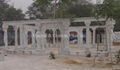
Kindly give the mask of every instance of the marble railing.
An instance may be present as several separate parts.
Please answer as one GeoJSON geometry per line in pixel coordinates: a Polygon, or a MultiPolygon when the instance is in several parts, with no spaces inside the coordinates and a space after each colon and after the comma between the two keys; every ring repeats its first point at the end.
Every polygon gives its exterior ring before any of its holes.
{"type": "Polygon", "coordinates": [[[113,42],[120,42],[120,32],[114,32],[113,37],[113,42]]]}

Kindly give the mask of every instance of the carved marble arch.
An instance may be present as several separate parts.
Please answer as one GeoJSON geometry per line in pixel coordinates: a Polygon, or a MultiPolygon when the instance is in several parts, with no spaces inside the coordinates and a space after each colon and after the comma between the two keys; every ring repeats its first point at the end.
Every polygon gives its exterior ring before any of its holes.
{"type": "Polygon", "coordinates": [[[46,39],[47,43],[53,43],[53,30],[51,29],[46,29],[45,33],[46,35],[46,39]]]}
{"type": "Polygon", "coordinates": [[[27,41],[28,39],[28,44],[32,44],[32,32],[30,31],[27,32],[27,38],[28,36],[27,41]]]}
{"type": "Polygon", "coordinates": [[[96,28],[95,39],[96,39],[95,42],[100,44],[103,45],[106,39],[105,40],[106,36],[105,38],[106,34],[105,28],[96,28]]]}
{"type": "MultiPolygon", "coordinates": [[[[108,40],[106,42],[107,46],[109,46],[108,49],[109,51],[109,47],[112,47],[112,35],[111,35],[113,28],[113,24],[111,23],[115,23],[111,20],[108,20],[106,23],[106,24],[97,25],[99,24],[94,25],[95,22],[91,22],[94,21],[98,21],[94,18],[76,18],[72,21],[74,22],[78,22],[71,26],[70,27],[70,22],[72,22],[68,19],[48,19],[32,20],[14,21],[7,21],[3,22],[3,26],[2,26],[4,33],[4,40],[5,48],[8,49],[12,49],[16,48],[21,50],[21,48],[29,48],[28,45],[28,39],[27,32],[30,31],[33,33],[31,34],[30,32],[30,39],[31,47],[35,47],[33,48],[29,49],[23,49],[22,51],[28,52],[27,51],[35,50],[35,51],[31,53],[37,54],[36,53],[42,54],[45,53],[46,50],[48,50],[50,49],[46,46],[55,47],[60,47],[60,54],[62,54],[69,55],[70,53],[71,48],[69,42],[69,32],[72,31],[76,31],[78,35],[77,34],[78,40],[77,47],[83,47],[87,48],[92,47],[96,47],[98,41],[97,38],[100,37],[100,38],[102,37],[103,38],[99,40],[99,43],[103,43],[104,39],[108,40]],[[13,33],[14,34],[10,36],[13,36],[13,41],[15,44],[15,46],[14,47],[10,46],[8,46],[9,42],[8,37],[9,32],[8,26],[11,25],[13,26],[9,28],[12,28],[13,33]],[[20,46],[18,46],[17,39],[17,33],[16,35],[17,30],[15,29],[19,28],[20,28],[20,46]],[[61,41],[58,45],[57,40],[58,39],[62,40],[61,41]],[[33,36],[31,39],[31,35],[34,34],[35,34],[35,39],[33,36]],[[76,24],[80,24],[79,26],[77,25],[76,27],[76,24]],[[49,45],[48,42],[51,42],[49,45]],[[34,25],[31,24],[35,23],[34,24],[34,25]],[[83,24],[84,21],[84,26],[83,24]],[[12,27],[15,26],[17,27],[12,27]],[[12,48],[7,48],[10,47],[12,48]],[[38,46],[36,47],[34,46],[38,46]],[[100,30],[102,31],[99,31],[100,30]]],[[[100,19],[99,21],[104,21],[104,19],[100,19]]],[[[11,42],[12,40],[12,39],[10,40],[11,42]]],[[[19,29],[18,30],[19,33],[19,29]]]]}

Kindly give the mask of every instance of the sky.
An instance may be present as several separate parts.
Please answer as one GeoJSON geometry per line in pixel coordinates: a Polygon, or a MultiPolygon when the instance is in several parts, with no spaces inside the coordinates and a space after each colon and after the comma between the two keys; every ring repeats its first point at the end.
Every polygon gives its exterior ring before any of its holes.
{"type": "Polygon", "coordinates": [[[33,0],[9,0],[9,4],[15,7],[15,8],[22,9],[24,13],[26,12],[28,7],[33,3],[33,0]]]}
{"type": "MultiPolygon", "coordinates": [[[[15,7],[15,8],[22,9],[24,13],[26,12],[28,7],[33,3],[33,0],[9,0],[9,4],[15,7]]],[[[95,0],[91,0],[94,2],[95,2],[95,0]]]]}

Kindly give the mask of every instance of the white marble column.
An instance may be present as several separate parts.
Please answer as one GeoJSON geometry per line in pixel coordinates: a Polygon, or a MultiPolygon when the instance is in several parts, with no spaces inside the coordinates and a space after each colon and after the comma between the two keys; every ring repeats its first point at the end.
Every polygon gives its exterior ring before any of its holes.
{"type": "Polygon", "coordinates": [[[78,43],[77,44],[79,48],[80,46],[80,31],[77,32],[78,43]]]}
{"type": "Polygon", "coordinates": [[[56,38],[55,34],[56,36],[55,31],[55,29],[53,29],[53,47],[56,47],[55,36],[56,38]]]}
{"type": "Polygon", "coordinates": [[[91,39],[90,38],[91,35],[90,30],[90,26],[89,26],[91,22],[89,21],[87,21],[85,22],[86,26],[86,47],[90,47],[91,43],[91,39]]]}
{"type": "Polygon", "coordinates": [[[39,47],[42,49],[40,50],[45,50],[46,47],[47,49],[47,44],[45,31],[44,28],[40,30],[38,30],[38,34],[40,35],[39,38],[39,42],[37,42],[41,44],[40,45],[39,47]]]}
{"type": "Polygon", "coordinates": [[[112,40],[112,36],[113,28],[110,26],[108,26],[106,30],[107,36],[107,40],[108,50],[111,51],[113,43],[112,40]]]}
{"type": "Polygon", "coordinates": [[[24,46],[25,48],[28,47],[28,32],[25,28],[24,33],[24,46]]]}
{"type": "Polygon", "coordinates": [[[37,45],[38,46],[36,47],[41,49],[42,47],[42,33],[41,35],[39,29],[36,34],[37,45]]]}
{"type": "Polygon", "coordinates": [[[20,29],[20,45],[23,49],[24,45],[24,35],[23,37],[24,32],[24,28],[21,24],[20,29]]]}
{"type": "Polygon", "coordinates": [[[38,39],[41,41],[38,42],[42,43],[40,45],[42,53],[44,53],[47,46],[46,45],[47,41],[46,40],[45,32],[41,31],[40,35],[42,36],[38,39]]]}
{"type": "Polygon", "coordinates": [[[5,48],[8,48],[8,31],[7,33],[8,26],[3,26],[4,36],[4,40],[5,48]]]}
{"type": "Polygon", "coordinates": [[[8,33],[7,29],[8,31],[8,26],[7,25],[3,25],[2,27],[4,32],[4,46],[5,44],[2,55],[4,59],[4,55],[8,55],[7,54],[6,50],[8,49],[8,33]]]}
{"type": "Polygon", "coordinates": [[[106,28],[106,32],[107,40],[107,48],[109,51],[109,45],[110,47],[109,40],[109,30],[110,29],[106,28]]]}
{"type": "Polygon", "coordinates": [[[67,28],[64,28],[66,29],[61,31],[62,35],[61,42],[62,43],[61,50],[61,54],[65,55],[69,55],[70,54],[69,45],[69,32],[67,28]]]}
{"type": "Polygon", "coordinates": [[[95,44],[95,40],[96,28],[92,28],[93,32],[93,42],[92,42],[94,46],[95,44]]]}
{"type": "Polygon", "coordinates": [[[89,37],[90,33],[89,32],[89,28],[86,28],[86,44],[89,44],[89,37]]]}
{"type": "Polygon", "coordinates": [[[33,30],[32,33],[32,47],[36,48],[35,47],[35,30],[33,30]]]}
{"type": "Polygon", "coordinates": [[[18,47],[18,27],[16,26],[14,27],[15,33],[15,47],[18,47]]]}
{"type": "Polygon", "coordinates": [[[43,36],[44,33],[38,29],[36,33],[36,37],[37,45],[36,51],[37,51],[39,55],[41,55],[45,54],[45,44],[44,46],[45,42],[44,35],[43,36]]]}
{"type": "Polygon", "coordinates": [[[23,25],[20,29],[21,31],[20,30],[21,35],[20,33],[21,37],[20,35],[21,39],[20,37],[21,41],[21,46],[24,50],[27,46],[28,45],[28,41],[27,37],[28,39],[27,35],[27,31],[23,25]]]}
{"type": "Polygon", "coordinates": [[[83,47],[83,29],[82,27],[79,31],[78,36],[78,47],[83,47]]]}

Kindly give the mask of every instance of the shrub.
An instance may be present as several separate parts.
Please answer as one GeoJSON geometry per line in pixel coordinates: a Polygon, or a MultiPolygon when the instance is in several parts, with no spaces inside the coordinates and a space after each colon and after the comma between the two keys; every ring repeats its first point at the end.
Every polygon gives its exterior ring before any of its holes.
{"type": "Polygon", "coordinates": [[[49,58],[52,59],[56,59],[55,54],[52,52],[50,52],[49,58]]]}
{"type": "Polygon", "coordinates": [[[116,63],[119,64],[120,62],[120,49],[115,56],[116,58],[116,63]]]}

